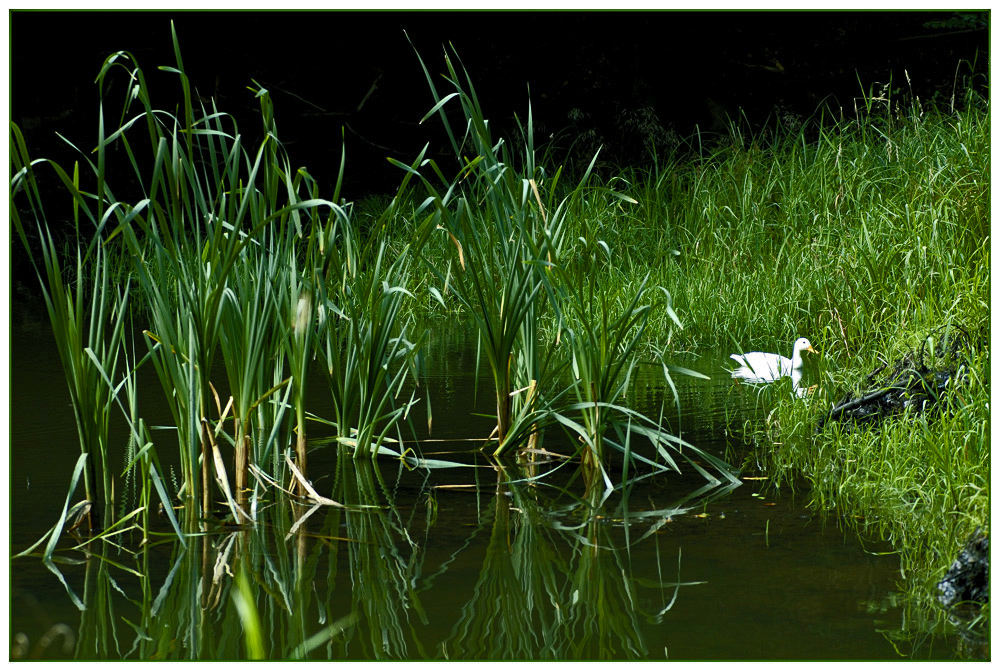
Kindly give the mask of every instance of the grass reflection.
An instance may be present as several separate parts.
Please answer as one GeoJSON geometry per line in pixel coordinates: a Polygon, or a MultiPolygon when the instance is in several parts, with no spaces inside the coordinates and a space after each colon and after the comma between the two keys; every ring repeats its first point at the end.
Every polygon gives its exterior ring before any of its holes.
{"type": "Polygon", "coordinates": [[[303,505],[281,494],[258,510],[258,524],[241,527],[220,526],[183,544],[170,541],[152,542],[135,554],[105,544],[105,555],[90,554],[85,561],[82,612],[73,656],[78,659],[219,660],[353,659],[357,660],[450,659],[638,659],[650,656],[648,636],[685,586],[662,580],[673,572],[673,558],[664,558],[663,566],[633,568],[632,553],[638,544],[658,543],[656,521],[719,494],[706,487],[661,510],[630,510],[627,490],[608,496],[603,488],[572,478],[562,488],[527,477],[528,471],[516,464],[476,468],[462,476],[465,485],[446,496],[431,471],[407,468],[388,461],[355,461],[345,448],[333,466],[328,494],[337,505],[303,505]]]}
{"type": "Polygon", "coordinates": [[[344,513],[349,582],[351,587],[350,602],[354,611],[358,613],[358,626],[346,641],[342,651],[344,657],[381,660],[388,659],[425,658],[426,654],[413,629],[414,618],[426,622],[416,584],[422,558],[419,546],[414,542],[376,468],[371,463],[339,459],[338,492],[347,506],[344,513]]]}
{"type": "MultiPolygon", "coordinates": [[[[657,622],[674,601],[680,583],[670,583],[633,572],[627,530],[630,521],[627,496],[609,505],[603,489],[590,483],[582,497],[562,488],[540,487],[502,472],[492,507],[485,512],[481,523],[492,526],[488,545],[472,598],[466,603],[443,649],[451,659],[644,659],[649,653],[644,634],[644,623],[657,622]],[[664,601],[655,612],[644,612],[637,592],[652,588],[664,601]]],[[[654,533],[647,533],[634,542],[656,542],[654,533]]],[[[676,513],[685,509],[678,504],[670,509],[676,513]]],[[[645,594],[642,603],[657,602],[645,594]]]]}

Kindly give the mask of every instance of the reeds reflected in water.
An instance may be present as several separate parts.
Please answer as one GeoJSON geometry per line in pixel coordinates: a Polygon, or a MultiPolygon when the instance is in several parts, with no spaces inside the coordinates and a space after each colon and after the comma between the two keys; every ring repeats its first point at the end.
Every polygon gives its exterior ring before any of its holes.
{"type": "Polygon", "coordinates": [[[456,509],[440,509],[443,494],[430,471],[401,469],[396,461],[357,462],[345,450],[337,460],[329,505],[304,504],[281,494],[258,510],[258,523],[240,528],[217,527],[183,545],[173,540],[157,541],[135,553],[108,544],[58,556],[65,563],[82,556],[84,565],[69,580],[83,579],[82,611],[73,656],[78,659],[214,660],[262,659],[642,659],[650,655],[646,634],[675,600],[697,596],[669,577],[679,570],[676,556],[663,556],[662,565],[649,566],[650,547],[642,548],[646,560],[634,568],[630,559],[637,546],[658,543],[654,520],[669,514],[679,515],[718,491],[702,492],[665,510],[631,511],[626,496],[605,497],[604,490],[574,480],[561,487],[539,484],[513,463],[497,469],[481,462],[476,469],[477,488],[447,499],[456,509]],[[453,522],[464,516],[472,522],[464,527],[453,522]]]}

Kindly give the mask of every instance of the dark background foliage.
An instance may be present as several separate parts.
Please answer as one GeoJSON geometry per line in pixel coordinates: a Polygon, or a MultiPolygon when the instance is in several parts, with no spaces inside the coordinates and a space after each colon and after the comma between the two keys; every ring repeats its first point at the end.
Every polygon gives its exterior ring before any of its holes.
{"type": "Polygon", "coordinates": [[[347,197],[391,190],[401,175],[386,160],[387,155],[409,161],[428,139],[443,150],[435,123],[416,124],[433,103],[406,32],[433,72],[442,73],[441,45],[450,42],[457,48],[494,123],[509,133],[514,113],[524,119],[530,94],[537,135],[580,157],[603,145],[602,158],[614,165],[648,163],[650,147],[668,149],[697,130],[709,141],[735,117],[757,134],[778,123],[798,125],[823,109],[850,116],[861,92],[891,81],[894,92],[948,99],[956,79],[987,71],[988,13],[918,12],[440,12],[114,12],[16,11],[11,14],[11,112],[36,155],[68,157],[54,130],[86,146],[96,135],[98,93],[93,81],[105,57],[118,49],[133,53],[152,81],[154,100],[172,110],[179,96],[175,77],[155,71],[158,65],[174,65],[169,21],[175,21],[187,70],[201,96],[216,98],[220,108],[239,117],[243,133],[254,134],[260,128],[251,87],[253,79],[272,92],[280,135],[297,165],[305,165],[325,183],[331,183],[340,159],[342,131],[348,152],[347,197]]]}

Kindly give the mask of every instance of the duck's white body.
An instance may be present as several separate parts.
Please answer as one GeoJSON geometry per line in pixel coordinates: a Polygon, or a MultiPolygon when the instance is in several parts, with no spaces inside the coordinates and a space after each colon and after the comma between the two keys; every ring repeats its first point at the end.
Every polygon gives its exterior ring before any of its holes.
{"type": "Polygon", "coordinates": [[[799,338],[794,343],[791,359],[773,353],[757,352],[729,355],[732,359],[739,363],[740,367],[732,371],[732,377],[751,383],[772,383],[783,377],[791,377],[794,389],[797,395],[802,396],[806,393],[799,386],[802,376],[803,361],[802,351],[816,352],[807,338],[799,338]]]}

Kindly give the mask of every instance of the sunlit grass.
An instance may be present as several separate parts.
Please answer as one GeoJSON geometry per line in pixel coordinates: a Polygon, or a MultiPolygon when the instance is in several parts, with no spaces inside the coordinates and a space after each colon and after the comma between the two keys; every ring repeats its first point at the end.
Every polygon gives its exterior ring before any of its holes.
{"type": "MultiPolygon", "coordinates": [[[[653,268],[651,280],[670,288],[683,331],[663,319],[650,330],[677,348],[730,347],[776,351],[793,338],[807,335],[820,351],[817,393],[806,402],[767,395],[761,398],[778,406],[768,425],[749,428],[760,433],[758,456],[776,483],[791,484],[804,476],[815,504],[893,542],[899,551],[912,603],[922,604],[921,616],[911,613],[911,622],[935,618],[935,585],[974,529],[989,530],[989,353],[980,343],[988,340],[990,267],[988,106],[971,85],[957,107],[931,108],[914,99],[902,107],[878,96],[862,97],[858,116],[757,140],[734,126],[727,141],[695,161],[662,161],[660,171],[629,177],[638,207],[616,214],[619,229],[643,234],[632,254],[634,264],[653,268]],[[894,417],[880,428],[851,431],[831,423],[816,434],[818,421],[844,393],[865,390],[869,374],[919,348],[925,337],[948,328],[965,329],[975,346],[951,366],[966,376],[946,392],[940,413],[894,417]]],[[[609,293],[626,283],[619,280],[604,285],[609,293]]],[[[643,273],[633,271],[630,282],[637,285],[643,273]]]]}

